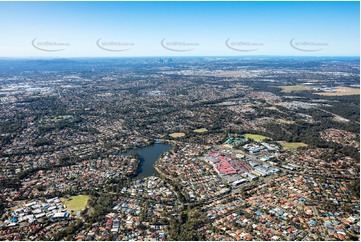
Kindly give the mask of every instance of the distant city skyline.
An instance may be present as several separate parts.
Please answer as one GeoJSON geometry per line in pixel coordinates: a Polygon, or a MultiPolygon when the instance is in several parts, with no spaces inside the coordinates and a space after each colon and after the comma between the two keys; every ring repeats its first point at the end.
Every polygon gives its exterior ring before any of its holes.
{"type": "Polygon", "coordinates": [[[103,57],[214,56],[359,56],[360,50],[360,2],[0,2],[0,27],[1,31],[0,48],[0,57],[103,57]]]}

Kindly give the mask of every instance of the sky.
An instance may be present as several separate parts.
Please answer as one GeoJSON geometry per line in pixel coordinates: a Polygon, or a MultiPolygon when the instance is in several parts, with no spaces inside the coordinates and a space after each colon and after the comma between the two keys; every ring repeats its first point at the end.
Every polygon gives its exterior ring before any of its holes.
{"type": "Polygon", "coordinates": [[[360,48],[360,2],[0,2],[0,57],[114,57],[147,56],[241,56],[248,55],[307,56],[359,56],[360,48]]]}

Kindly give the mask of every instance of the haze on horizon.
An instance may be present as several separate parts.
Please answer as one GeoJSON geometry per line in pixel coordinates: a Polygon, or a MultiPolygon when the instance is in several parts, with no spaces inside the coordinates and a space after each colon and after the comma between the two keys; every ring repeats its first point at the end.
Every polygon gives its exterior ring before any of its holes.
{"type": "Polygon", "coordinates": [[[256,55],[297,56],[359,56],[360,49],[359,2],[0,2],[0,22],[2,37],[0,41],[0,57],[128,57],[161,56],[252,56],[256,55]]]}

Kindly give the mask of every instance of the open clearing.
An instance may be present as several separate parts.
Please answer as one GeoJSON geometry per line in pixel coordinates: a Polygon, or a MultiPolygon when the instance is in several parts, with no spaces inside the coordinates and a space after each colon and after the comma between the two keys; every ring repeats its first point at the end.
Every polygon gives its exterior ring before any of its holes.
{"type": "Polygon", "coordinates": [[[360,95],[360,89],[356,88],[352,88],[348,87],[339,86],[337,87],[335,92],[319,92],[314,94],[316,94],[324,96],[339,96],[356,95],[360,95]]]}
{"type": "Polygon", "coordinates": [[[281,88],[283,92],[288,93],[296,91],[304,91],[313,90],[313,87],[309,86],[301,85],[296,85],[292,86],[277,86],[275,87],[281,88]]]}
{"type": "Polygon", "coordinates": [[[260,121],[271,122],[275,122],[281,124],[291,124],[295,123],[295,121],[282,119],[277,119],[266,117],[261,117],[263,118],[258,118],[255,120],[260,121]]]}
{"type": "Polygon", "coordinates": [[[87,204],[89,199],[90,199],[90,196],[84,195],[80,195],[76,196],[73,196],[68,199],[66,198],[61,198],[61,199],[67,207],[69,209],[73,210],[74,212],[84,210],[87,204]]]}
{"type": "Polygon", "coordinates": [[[208,130],[204,128],[202,128],[194,130],[194,132],[199,133],[203,133],[208,131],[208,130]]]}
{"type": "Polygon", "coordinates": [[[276,122],[280,124],[294,124],[295,122],[296,121],[281,119],[275,119],[276,122]]]}
{"type": "Polygon", "coordinates": [[[245,134],[244,137],[248,139],[251,139],[255,141],[262,141],[266,139],[270,139],[271,138],[262,135],[252,134],[245,134]]]}
{"type": "Polygon", "coordinates": [[[222,144],[221,147],[227,149],[233,149],[233,147],[231,145],[227,144],[222,144]]]}
{"type": "Polygon", "coordinates": [[[248,73],[244,70],[236,70],[234,71],[221,71],[216,73],[212,73],[200,74],[206,76],[225,77],[230,77],[243,76],[247,74],[248,73]]]}
{"type": "Polygon", "coordinates": [[[291,142],[279,141],[278,144],[279,142],[282,146],[284,148],[288,150],[296,150],[300,147],[307,147],[308,145],[304,143],[300,142],[291,142]]]}
{"type": "Polygon", "coordinates": [[[173,133],[171,134],[168,135],[174,138],[183,137],[185,136],[185,133],[173,133]]]}

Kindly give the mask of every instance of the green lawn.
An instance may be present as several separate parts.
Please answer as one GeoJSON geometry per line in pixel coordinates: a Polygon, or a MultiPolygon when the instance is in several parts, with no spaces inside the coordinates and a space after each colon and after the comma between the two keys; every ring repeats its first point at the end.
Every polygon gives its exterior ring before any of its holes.
{"type": "Polygon", "coordinates": [[[185,133],[173,133],[168,135],[172,137],[173,138],[177,138],[186,136],[185,135],[185,133]]]}
{"type": "Polygon", "coordinates": [[[300,147],[306,147],[307,145],[307,144],[300,142],[290,142],[280,141],[279,143],[281,144],[284,149],[291,150],[296,150],[300,147]]]}
{"type": "Polygon", "coordinates": [[[199,133],[203,133],[208,131],[208,130],[204,128],[202,128],[194,130],[194,132],[199,133]]]}
{"type": "Polygon", "coordinates": [[[245,134],[244,137],[248,139],[251,139],[255,141],[262,141],[266,139],[270,139],[271,138],[262,135],[252,134],[245,134]]]}
{"type": "Polygon", "coordinates": [[[61,199],[67,207],[69,209],[76,211],[84,210],[87,204],[89,199],[90,199],[90,196],[84,195],[79,195],[77,196],[73,196],[68,199],[67,198],[63,198],[61,199]]]}

